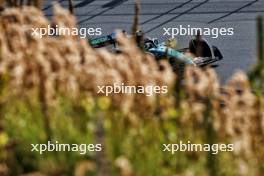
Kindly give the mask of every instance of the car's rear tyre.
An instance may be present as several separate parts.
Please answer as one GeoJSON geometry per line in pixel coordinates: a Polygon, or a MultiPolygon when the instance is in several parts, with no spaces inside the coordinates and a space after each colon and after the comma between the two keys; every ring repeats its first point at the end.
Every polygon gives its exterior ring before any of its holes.
{"type": "Polygon", "coordinates": [[[189,48],[190,52],[196,56],[197,57],[211,57],[213,56],[211,50],[210,46],[209,45],[206,40],[202,39],[201,38],[199,42],[197,39],[192,39],[189,43],[189,48]]]}

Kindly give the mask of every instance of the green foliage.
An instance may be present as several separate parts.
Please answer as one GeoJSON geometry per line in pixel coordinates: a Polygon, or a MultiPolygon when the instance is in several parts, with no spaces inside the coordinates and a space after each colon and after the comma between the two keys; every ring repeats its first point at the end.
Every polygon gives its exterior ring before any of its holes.
{"type": "MultiPolygon", "coordinates": [[[[134,175],[151,175],[155,176],[179,174],[185,174],[190,171],[198,175],[207,175],[207,170],[206,161],[207,153],[193,153],[177,152],[174,156],[163,151],[163,143],[174,143],[180,140],[186,141],[191,140],[196,143],[200,143],[207,142],[206,133],[195,132],[191,126],[181,126],[179,122],[180,114],[178,109],[168,109],[164,118],[158,116],[144,117],[140,117],[132,114],[126,115],[117,109],[111,108],[110,100],[106,97],[98,98],[92,97],[81,100],[77,103],[70,101],[65,98],[61,97],[55,107],[50,107],[50,121],[53,135],[51,139],[64,143],[94,143],[98,142],[96,138],[98,128],[97,124],[99,119],[103,121],[103,125],[104,133],[103,137],[105,142],[104,148],[105,152],[104,159],[109,161],[110,165],[111,175],[120,175],[120,170],[124,170],[129,168],[119,168],[115,161],[122,156],[129,161],[131,169],[134,175]]],[[[38,103],[33,99],[10,98],[3,107],[5,132],[1,133],[0,140],[3,146],[9,141],[14,141],[15,145],[7,151],[1,152],[2,162],[6,162],[11,169],[12,167],[11,175],[16,175],[22,173],[28,173],[38,171],[51,175],[57,174],[62,175],[74,175],[74,171],[78,162],[88,160],[97,164],[99,156],[95,153],[90,153],[86,155],[81,155],[75,152],[51,152],[41,155],[36,152],[30,152],[31,148],[30,144],[42,143],[46,143],[45,129],[42,121],[43,117],[38,103]]],[[[221,169],[221,175],[233,175],[232,167],[231,163],[226,163],[220,159],[221,165],[226,169],[221,169]]],[[[220,154],[217,158],[223,158],[226,160],[231,160],[231,156],[226,154],[220,154]]],[[[99,172],[99,167],[94,173],[99,172]]],[[[91,176],[91,171],[88,172],[91,176]]]]}

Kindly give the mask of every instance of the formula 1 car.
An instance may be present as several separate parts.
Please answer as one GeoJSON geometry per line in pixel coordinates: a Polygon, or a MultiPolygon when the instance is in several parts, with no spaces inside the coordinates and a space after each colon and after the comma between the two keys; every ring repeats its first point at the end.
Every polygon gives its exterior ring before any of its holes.
{"type": "MultiPolygon", "coordinates": [[[[173,47],[168,46],[166,42],[159,43],[157,39],[143,38],[143,50],[148,53],[152,54],[156,59],[156,60],[160,60],[164,58],[174,59],[185,64],[189,65],[193,65],[202,67],[214,63],[224,58],[218,48],[209,44],[206,40],[199,36],[189,41],[189,47],[177,50],[172,48],[173,47]]],[[[112,33],[112,34],[98,38],[89,40],[90,45],[95,48],[105,47],[109,45],[113,45],[114,51],[118,51],[117,33],[112,33]]],[[[140,31],[138,35],[137,33],[137,38],[141,38],[140,37],[142,33],[140,31]]]]}

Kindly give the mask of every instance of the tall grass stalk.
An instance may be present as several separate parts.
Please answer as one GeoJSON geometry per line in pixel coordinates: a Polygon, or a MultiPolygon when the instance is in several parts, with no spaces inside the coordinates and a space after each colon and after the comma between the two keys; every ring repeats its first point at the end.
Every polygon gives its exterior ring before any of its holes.
{"type": "Polygon", "coordinates": [[[139,22],[140,8],[140,0],[135,0],[135,6],[134,10],[135,8],[135,13],[132,27],[132,31],[131,31],[133,36],[136,36],[137,31],[139,31],[139,22]]]}
{"type": "Polygon", "coordinates": [[[260,15],[257,19],[256,30],[257,28],[257,62],[253,69],[250,71],[249,76],[250,79],[253,87],[257,94],[263,94],[264,92],[264,83],[263,85],[264,79],[264,51],[263,44],[264,40],[263,21],[263,17],[261,16],[260,15]]]}
{"type": "Polygon", "coordinates": [[[258,52],[258,57],[261,69],[262,68],[264,68],[264,49],[263,45],[264,39],[263,22],[263,17],[261,16],[260,15],[257,19],[257,38],[258,44],[257,42],[258,52]]]}
{"type": "Polygon", "coordinates": [[[69,9],[70,13],[74,15],[74,11],[73,0],[68,0],[69,5],[69,9]]]}

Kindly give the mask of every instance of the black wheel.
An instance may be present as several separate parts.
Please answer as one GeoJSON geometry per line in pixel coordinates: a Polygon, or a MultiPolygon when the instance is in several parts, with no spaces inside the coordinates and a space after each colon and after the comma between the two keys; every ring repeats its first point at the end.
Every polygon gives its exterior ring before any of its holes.
{"type": "Polygon", "coordinates": [[[198,57],[212,57],[212,54],[211,49],[208,43],[204,39],[200,39],[200,41],[196,40],[198,39],[193,39],[189,42],[189,46],[190,52],[198,57]]]}

